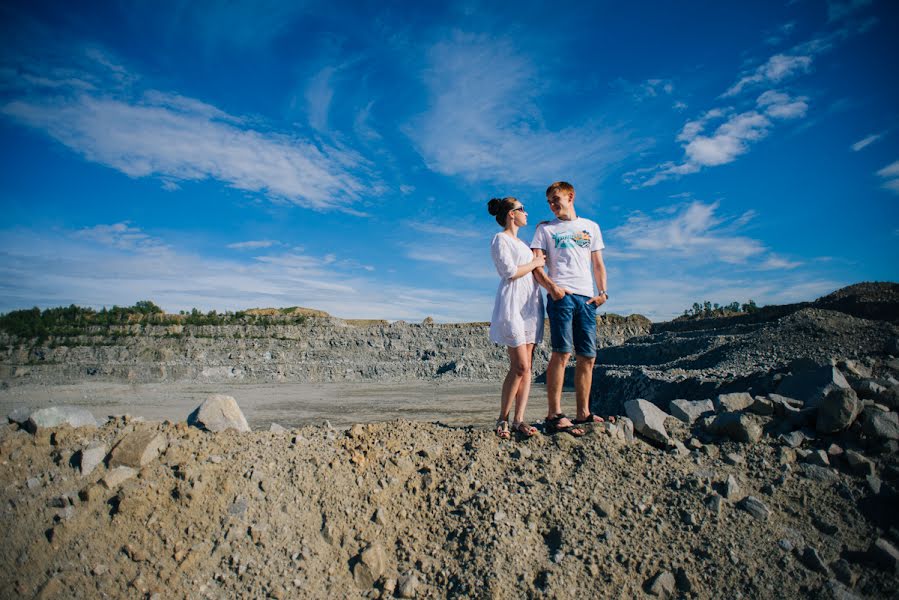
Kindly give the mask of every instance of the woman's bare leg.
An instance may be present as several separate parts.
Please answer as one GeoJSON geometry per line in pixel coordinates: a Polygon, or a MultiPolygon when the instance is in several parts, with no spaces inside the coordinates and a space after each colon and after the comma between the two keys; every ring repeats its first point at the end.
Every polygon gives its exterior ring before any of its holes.
{"type": "Polygon", "coordinates": [[[531,387],[532,371],[532,360],[534,344],[527,344],[515,349],[517,350],[523,350],[523,353],[519,352],[517,355],[519,360],[523,362],[522,366],[524,373],[520,381],[515,397],[515,411],[514,422],[519,423],[523,422],[525,418],[525,413],[531,387]]]}
{"type": "Polygon", "coordinates": [[[507,348],[510,360],[510,367],[502,386],[500,419],[507,420],[514,401],[516,400],[518,392],[523,380],[529,373],[529,356],[527,353],[527,345],[507,348]]]}

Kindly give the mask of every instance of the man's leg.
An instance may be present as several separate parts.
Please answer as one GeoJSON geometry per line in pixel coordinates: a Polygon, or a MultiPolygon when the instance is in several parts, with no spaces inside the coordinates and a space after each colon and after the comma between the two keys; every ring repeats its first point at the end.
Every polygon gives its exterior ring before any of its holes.
{"type": "Polygon", "coordinates": [[[591,414],[589,403],[596,352],[596,307],[585,302],[589,299],[584,296],[575,296],[575,307],[573,321],[573,343],[576,356],[575,384],[576,402],[576,419],[582,421],[591,414]]]}
{"type": "Polygon", "coordinates": [[[558,300],[554,300],[550,297],[547,298],[547,313],[550,323],[550,329],[552,353],[547,369],[546,378],[548,411],[547,418],[553,417],[561,412],[561,399],[565,370],[573,348],[572,334],[573,304],[571,295],[567,295],[558,300]]]}
{"type": "Polygon", "coordinates": [[[595,362],[595,357],[577,356],[576,359],[575,382],[576,403],[577,411],[576,417],[579,421],[585,419],[590,413],[589,400],[595,362]]]}

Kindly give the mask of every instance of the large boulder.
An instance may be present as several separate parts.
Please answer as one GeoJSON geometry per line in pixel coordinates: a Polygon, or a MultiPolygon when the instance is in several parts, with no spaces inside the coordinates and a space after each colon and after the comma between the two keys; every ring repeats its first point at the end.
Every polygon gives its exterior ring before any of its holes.
{"type": "Polygon", "coordinates": [[[754,404],[754,400],[751,394],[744,392],[719,394],[715,400],[715,409],[719,412],[735,412],[742,411],[754,404]]]}
{"type": "Polygon", "coordinates": [[[776,391],[780,395],[795,398],[803,401],[806,406],[815,407],[831,389],[838,388],[846,389],[851,387],[841,372],[835,366],[824,366],[819,368],[798,371],[783,378],[776,391]]]}
{"type": "Polygon", "coordinates": [[[187,423],[192,426],[214,432],[219,432],[228,429],[234,429],[241,432],[249,432],[250,428],[244,415],[233,397],[221,394],[212,394],[188,416],[187,423]]]}
{"type": "Polygon", "coordinates": [[[719,415],[711,422],[709,428],[710,432],[720,435],[724,435],[735,441],[746,443],[759,441],[761,439],[763,432],[761,427],[753,416],[742,413],[728,412],[719,415]]]}
{"type": "Polygon", "coordinates": [[[829,391],[819,405],[816,421],[816,430],[821,433],[834,433],[848,428],[854,421],[858,415],[860,409],[860,405],[857,395],[852,389],[834,388],[829,391]]]}
{"type": "Polygon", "coordinates": [[[669,410],[671,415],[690,425],[703,416],[714,413],[715,409],[712,400],[708,400],[691,401],[683,399],[674,399],[669,405],[669,410]]]}
{"type": "Polygon", "coordinates": [[[873,407],[867,407],[863,411],[859,420],[862,426],[862,430],[869,436],[880,439],[891,440],[899,440],[899,413],[893,412],[885,412],[873,407]]]}
{"type": "Polygon", "coordinates": [[[68,406],[59,406],[35,410],[31,413],[25,423],[25,428],[32,433],[41,428],[48,428],[66,425],[73,427],[81,427],[86,426],[97,427],[98,424],[91,412],[84,408],[68,406]]]}
{"type": "Polygon", "coordinates": [[[653,441],[667,445],[671,440],[664,426],[665,419],[670,416],[651,402],[643,399],[628,400],[624,405],[626,415],[632,421],[636,431],[653,441]]]}

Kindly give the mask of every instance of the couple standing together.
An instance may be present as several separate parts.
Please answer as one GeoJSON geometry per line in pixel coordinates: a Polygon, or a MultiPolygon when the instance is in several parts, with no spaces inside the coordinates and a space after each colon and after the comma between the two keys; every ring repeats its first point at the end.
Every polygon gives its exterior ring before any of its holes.
{"type": "Polygon", "coordinates": [[[570,183],[559,181],[549,186],[545,196],[556,219],[538,224],[530,248],[517,237],[519,228],[527,224],[527,213],[522,203],[512,197],[489,200],[488,211],[503,229],[491,242],[491,255],[501,280],[497,293],[490,328],[490,341],[508,347],[510,369],[502,385],[500,414],[495,430],[498,437],[508,440],[511,430],[529,438],[538,431],[523,419],[530,389],[533,349],[542,341],[544,330],[544,309],[540,286],[547,290],[546,313],[549,317],[552,352],[546,374],[548,410],[545,425],[546,433],[566,432],[578,437],[584,434],[583,424],[602,422],[602,418],[590,413],[589,399],[596,353],[596,309],[606,301],[606,271],[602,256],[603,242],[599,227],[595,222],[577,216],[574,208],[575,190],[570,183]],[[575,385],[577,414],[571,420],[560,410],[565,369],[573,351],[576,356],[575,385]],[[509,415],[514,403],[514,413],[510,431],[509,415]]]}

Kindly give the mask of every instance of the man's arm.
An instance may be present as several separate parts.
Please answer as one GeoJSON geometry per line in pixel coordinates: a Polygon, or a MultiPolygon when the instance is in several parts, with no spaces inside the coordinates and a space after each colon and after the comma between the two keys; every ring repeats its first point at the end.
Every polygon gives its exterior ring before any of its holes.
{"type": "MultiPolygon", "coordinates": [[[[537,267],[533,272],[535,278],[538,284],[547,290],[547,292],[554,300],[558,300],[564,297],[568,292],[567,290],[556,285],[546,273],[543,267],[537,267]]],[[[544,250],[536,248],[532,248],[532,251],[535,257],[543,257],[545,261],[545,254],[544,250]]]]}
{"type": "Polygon", "coordinates": [[[588,304],[592,303],[598,306],[604,304],[608,297],[607,290],[607,279],[606,270],[603,259],[601,250],[595,250],[591,254],[593,273],[597,288],[600,292],[588,301],[588,304]]]}

